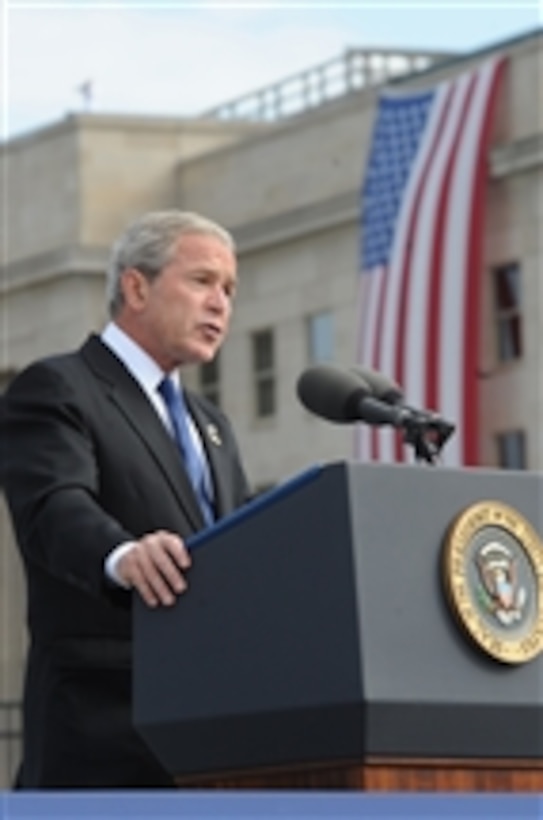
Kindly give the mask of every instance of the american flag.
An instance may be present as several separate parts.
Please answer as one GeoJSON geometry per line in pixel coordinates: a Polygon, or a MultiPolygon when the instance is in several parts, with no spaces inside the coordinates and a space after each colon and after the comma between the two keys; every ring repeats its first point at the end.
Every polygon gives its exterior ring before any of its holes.
{"type": "MultiPolygon", "coordinates": [[[[361,277],[357,363],[378,370],[402,386],[408,405],[435,410],[457,425],[456,432],[443,451],[443,462],[451,467],[478,463],[478,395],[479,293],[481,277],[488,145],[491,131],[494,102],[506,59],[501,57],[428,90],[393,93],[389,91],[380,96],[361,196],[362,273],[361,277]]],[[[356,455],[360,460],[394,462],[408,459],[406,449],[396,431],[362,427],[357,430],[356,455]]]]}

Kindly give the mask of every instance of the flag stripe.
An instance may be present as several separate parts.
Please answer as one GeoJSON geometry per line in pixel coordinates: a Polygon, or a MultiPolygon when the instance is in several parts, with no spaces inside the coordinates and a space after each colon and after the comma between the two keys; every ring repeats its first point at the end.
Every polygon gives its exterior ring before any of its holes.
{"type": "MultiPolygon", "coordinates": [[[[441,278],[443,282],[442,349],[439,406],[441,412],[458,423],[459,433],[448,445],[444,461],[452,466],[464,463],[464,437],[465,423],[462,398],[468,376],[463,366],[466,343],[466,320],[464,308],[469,272],[468,226],[473,185],[473,159],[475,142],[478,138],[474,126],[480,114],[480,98],[481,88],[480,72],[477,76],[477,84],[467,118],[462,131],[462,140],[456,161],[456,172],[451,184],[449,217],[445,239],[441,278]]],[[[475,275],[478,280],[481,272],[476,270],[475,275]]]]}
{"type": "Polygon", "coordinates": [[[427,377],[426,360],[428,345],[426,324],[429,313],[429,291],[430,273],[429,262],[435,228],[435,220],[443,178],[454,135],[454,127],[458,114],[458,108],[461,103],[461,89],[456,86],[441,88],[443,99],[443,116],[441,129],[436,139],[436,150],[432,156],[427,175],[424,181],[422,198],[413,239],[413,271],[410,283],[411,297],[409,314],[410,318],[409,331],[405,341],[404,388],[412,403],[418,406],[424,406],[426,402],[426,381],[427,377]]]}
{"type": "MultiPolygon", "coordinates": [[[[439,146],[442,142],[447,114],[451,103],[452,89],[448,89],[444,99],[436,129],[425,162],[423,170],[419,177],[412,210],[408,234],[406,251],[404,257],[402,276],[402,296],[400,302],[400,314],[396,327],[396,357],[395,378],[398,383],[403,385],[406,380],[406,368],[409,362],[404,354],[406,348],[405,341],[408,330],[408,316],[412,314],[409,309],[410,304],[412,311],[424,310],[424,289],[416,288],[414,301],[409,299],[409,292],[412,284],[422,282],[422,278],[415,275],[413,269],[413,249],[418,218],[420,213],[422,200],[428,180],[439,146]]],[[[404,449],[401,443],[401,438],[397,436],[395,452],[397,461],[403,461],[405,457],[404,449]]]]}
{"type": "Polygon", "coordinates": [[[454,125],[454,133],[439,194],[434,231],[433,248],[431,253],[428,316],[427,356],[425,365],[427,373],[425,406],[431,409],[441,405],[438,387],[439,374],[443,365],[442,358],[443,352],[441,344],[442,311],[448,308],[442,303],[443,287],[443,279],[442,275],[444,251],[448,229],[449,210],[451,206],[450,196],[455,164],[458,158],[461,137],[465,127],[476,79],[471,77],[466,88],[456,90],[465,92],[461,95],[461,105],[457,120],[454,125]]]}

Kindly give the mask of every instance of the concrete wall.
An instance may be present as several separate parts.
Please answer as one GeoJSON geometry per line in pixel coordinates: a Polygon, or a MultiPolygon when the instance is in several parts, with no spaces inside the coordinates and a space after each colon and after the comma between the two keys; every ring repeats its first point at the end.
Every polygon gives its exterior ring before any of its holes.
{"type": "Polygon", "coordinates": [[[80,242],[85,246],[109,246],[111,241],[133,218],[148,210],[168,208],[179,204],[175,182],[175,169],[178,163],[223,145],[238,141],[266,129],[265,125],[199,121],[155,120],[148,118],[87,117],[79,119],[80,172],[81,178],[82,201],[80,242]]]}
{"type": "Polygon", "coordinates": [[[77,241],[80,221],[80,199],[78,145],[77,132],[71,123],[65,122],[21,138],[0,147],[0,189],[3,195],[2,202],[7,204],[6,212],[3,216],[0,240],[0,256],[3,266],[23,259],[27,259],[77,241]]]}

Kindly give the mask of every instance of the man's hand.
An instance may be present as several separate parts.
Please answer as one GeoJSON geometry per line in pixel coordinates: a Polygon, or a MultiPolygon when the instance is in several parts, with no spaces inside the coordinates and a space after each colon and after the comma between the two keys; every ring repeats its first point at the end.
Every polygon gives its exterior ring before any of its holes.
{"type": "Polygon", "coordinates": [[[119,560],[116,572],[126,585],[137,590],[147,605],[151,607],[174,604],[176,597],[187,589],[187,582],[183,573],[191,566],[191,558],[181,538],[169,532],[158,531],[145,536],[135,543],[119,560]]]}

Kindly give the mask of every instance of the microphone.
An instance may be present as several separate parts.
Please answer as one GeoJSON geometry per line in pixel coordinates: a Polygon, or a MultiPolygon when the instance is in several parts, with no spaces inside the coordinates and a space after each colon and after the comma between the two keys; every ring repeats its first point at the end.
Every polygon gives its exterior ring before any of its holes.
{"type": "Polygon", "coordinates": [[[394,381],[388,378],[376,370],[369,368],[363,368],[358,367],[351,367],[349,370],[363,380],[371,389],[372,395],[387,404],[399,404],[403,403],[404,395],[400,386],[394,381]]]}
{"type": "Polygon", "coordinates": [[[372,388],[373,393],[384,402],[396,406],[401,406],[405,413],[401,423],[404,443],[411,445],[415,451],[416,458],[434,464],[445,444],[455,431],[455,425],[441,417],[436,411],[418,409],[405,404],[402,390],[398,384],[377,371],[366,368],[354,367],[350,370],[372,388]]]}
{"type": "Polygon", "coordinates": [[[402,407],[388,404],[374,396],[371,386],[361,375],[328,365],[317,365],[303,372],[297,383],[297,391],[299,399],[306,408],[318,416],[337,423],[349,423],[360,421],[373,425],[390,425],[401,428],[409,412],[402,407]]]}
{"type": "Polygon", "coordinates": [[[297,388],[298,397],[304,406],[313,413],[332,422],[341,423],[363,422],[376,426],[388,425],[402,430],[404,442],[414,447],[416,457],[434,463],[445,443],[455,430],[455,425],[442,418],[435,412],[413,408],[403,404],[403,393],[397,384],[375,370],[353,367],[346,371],[329,365],[318,365],[305,370],[298,379],[297,388]]]}

